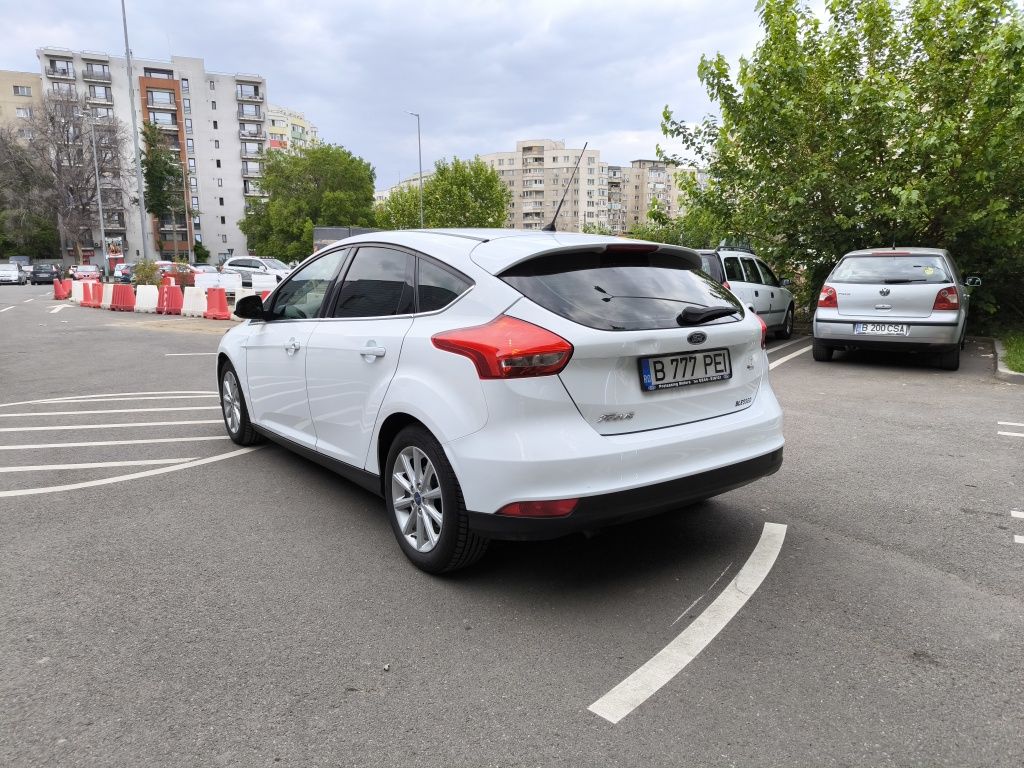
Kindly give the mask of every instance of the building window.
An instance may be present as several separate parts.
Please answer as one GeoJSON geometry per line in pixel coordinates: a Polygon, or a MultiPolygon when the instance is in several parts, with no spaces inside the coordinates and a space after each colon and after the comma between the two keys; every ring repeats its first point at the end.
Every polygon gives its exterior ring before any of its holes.
{"type": "Polygon", "coordinates": [[[222,178],[218,178],[217,181],[217,185],[218,187],[222,187],[223,185],[223,180],[222,178]]]}
{"type": "Polygon", "coordinates": [[[177,125],[176,120],[176,114],[165,112],[157,112],[149,111],[149,119],[152,123],[163,126],[173,126],[177,125]]]}
{"type": "Polygon", "coordinates": [[[220,206],[224,206],[224,199],[225,198],[221,197],[219,199],[219,204],[220,206]]]}
{"type": "Polygon", "coordinates": [[[217,108],[217,106],[216,101],[211,101],[211,106],[212,110],[216,110],[217,108]]]}
{"type": "Polygon", "coordinates": [[[188,158],[188,167],[190,172],[194,173],[196,169],[196,163],[195,158],[188,158]]]}
{"type": "Polygon", "coordinates": [[[200,233],[195,233],[194,238],[196,243],[202,243],[202,234],[200,233]]]}
{"type": "Polygon", "coordinates": [[[148,68],[144,68],[144,76],[149,78],[166,79],[174,79],[173,71],[171,70],[148,68]]]}
{"type": "Polygon", "coordinates": [[[93,111],[94,116],[98,118],[114,118],[114,113],[112,107],[96,107],[93,111]]]}
{"type": "MultiPolygon", "coordinates": [[[[148,90],[148,105],[173,106],[175,105],[174,93],[172,91],[160,90],[148,90]]],[[[95,86],[90,86],[90,90],[94,87],[95,86]]]]}
{"type": "Polygon", "coordinates": [[[218,121],[214,120],[212,123],[213,128],[214,130],[218,129],[218,121]]]}
{"type": "Polygon", "coordinates": [[[259,105],[253,104],[241,104],[239,107],[239,115],[243,117],[260,117],[260,110],[259,105]]]}
{"type": "Polygon", "coordinates": [[[215,81],[210,79],[209,84],[209,89],[211,90],[215,90],[215,81]]]}
{"type": "Polygon", "coordinates": [[[227,236],[226,234],[222,234],[221,237],[221,241],[222,243],[226,243],[227,241],[227,236]]]}
{"type": "Polygon", "coordinates": [[[52,90],[56,93],[66,95],[70,95],[74,93],[74,86],[72,83],[60,82],[56,82],[52,84],[52,90]]]}
{"type": "Polygon", "coordinates": [[[194,152],[194,139],[190,138],[186,138],[186,144],[187,152],[191,153],[194,152]]]}
{"type": "Polygon", "coordinates": [[[14,95],[19,96],[24,96],[31,97],[31,87],[29,86],[13,85],[13,91],[14,95]]]}
{"type": "Polygon", "coordinates": [[[226,218],[225,216],[221,216],[220,219],[220,223],[223,225],[227,224],[226,223],[226,218]]]}
{"type": "Polygon", "coordinates": [[[221,168],[221,160],[218,159],[214,162],[216,162],[216,166],[217,168],[221,168]]]}
{"type": "Polygon", "coordinates": [[[16,116],[20,118],[24,118],[26,119],[31,118],[32,114],[31,108],[27,107],[16,107],[16,116]]]}
{"type": "Polygon", "coordinates": [[[181,89],[184,93],[189,91],[189,82],[188,78],[181,78],[181,89]]]}
{"type": "Polygon", "coordinates": [[[198,182],[195,176],[189,176],[189,185],[192,190],[195,191],[198,189],[198,182]]]}
{"type": "Polygon", "coordinates": [[[199,197],[194,195],[191,199],[192,208],[196,211],[199,207],[199,197]]]}
{"type": "Polygon", "coordinates": [[[240,84],[236,86],[236,97],[241,98],[248,98],[250,99],[259,98],[259,89],[258,85],[252,84],[240,84]]]}
{"type": "Polygon", "coordinates": [[[50,65],[49,69],[50,73],[63,76],[74,77],[74,72],[73,64],[70,60],[50,59],[50,65]]]}
{"type": "Polygon", "coordinates": [[[220,141],[218,140],[214,140],[214,147],[215,149],[219,149],[220,147],[220,141]]]}

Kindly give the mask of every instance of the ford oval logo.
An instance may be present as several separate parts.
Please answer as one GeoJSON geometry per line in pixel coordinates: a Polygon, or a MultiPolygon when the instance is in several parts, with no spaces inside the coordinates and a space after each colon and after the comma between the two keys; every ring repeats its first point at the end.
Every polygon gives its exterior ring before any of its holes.
{"type": "Polygon", "coordinates": [[[696,345],[704,343],[707,339],[707,335],[705,333],[697,331],[690,334],[687,338],[688,342],[692,344],[696,345]]]}

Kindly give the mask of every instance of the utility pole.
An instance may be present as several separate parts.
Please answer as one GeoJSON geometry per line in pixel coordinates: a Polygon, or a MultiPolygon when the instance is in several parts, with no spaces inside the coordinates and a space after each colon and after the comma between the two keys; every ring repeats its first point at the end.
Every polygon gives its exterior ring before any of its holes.
{"type": "Polygon", "coordinates": [[[412,112],[406,112],[415,117],[417,121],[417,136],[419,164],[419,194],[420,224],[421,228],[425,228],[424,218],[423,195],[423,182],[422,159],[421,134],[420,125],[420,114],[412,112]]]}
{"type": "Polygon", "coordinates": [[[150,260],[146,222],[147,214],[145,200],[145,195],[141,164],[141,155],[139,143],[137,108],[133,77],[133,70],[126,18],[125,1],[121,0],[122,15],[128,83],[132,122],[132,132],[137,183],[142,244],[142,255],[144,260],[150,260]]]}

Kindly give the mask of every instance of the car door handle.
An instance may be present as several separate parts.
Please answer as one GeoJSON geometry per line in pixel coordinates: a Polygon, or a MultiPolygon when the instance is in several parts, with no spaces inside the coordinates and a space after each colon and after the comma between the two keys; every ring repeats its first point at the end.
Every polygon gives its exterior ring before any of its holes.
{"type": "Polygon", "coordinates": [[[284,348],[289,355],[292,355],[302,347],[299,342],[293,338],[288,341],[284,346],[284,348]]]}
{"type": "Polygon", "coordinates": [[[754,293],[755,297],[758,297],[759,295],[759,291],[755,290],[754,293]]]}
{"type": "MultiPolygon", "coordinates": [[[[367,345],[359,350],[360,354],[365,358],[377,358],[384,357],[386,353],[386,348],[378,346],[367,345]]],[[[368,359],[367,362],[372,361],[368,359]]]]}

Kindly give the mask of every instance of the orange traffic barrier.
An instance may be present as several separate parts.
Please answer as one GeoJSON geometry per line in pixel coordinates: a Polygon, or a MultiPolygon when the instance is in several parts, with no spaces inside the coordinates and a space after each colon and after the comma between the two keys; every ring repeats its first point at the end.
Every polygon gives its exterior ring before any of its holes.
{"type": "Polygon", "coordinates": [[[173,283],[165,287],[166,293],[166,305],[164,314],[173,315],[180,315],[183,304],[183,294],[181,288],[177,285],[173,283]]]}
{"type": "Polygon", "coordinates": [[[158,286],[158,296],[156,310],[156,314],[166,314],[167,302],[167,286],[162,284],[158,286]]]}
{"type": "Polygon", "coordinates": [[[112,294],[109,306],[109,311],[116,311],[119,309],[122,298],[122,290],[123,286],[120,284],[114,284],[112,290],[112,294]]]}
{"type": "Polygon", "coordinates": [[[54,294],[53,299],[58,300],[67,299],[69,295],[60,279],[53,279],[54,294]]]}
{"type": "Polygon", "coordinates": [[[134,312],[135,302],[135,295],[132,286],[125,284],[116,284],[113,289],[113,294],[110,306],[111,311],[125,311],[134,312]]]}
{"type": "Polygon", "coordinates": [[[224,288],[216,287],[207,288],[207,309],[203,315],[204,318],[217,320],[226,320],[230,319],[231,315],[227,305],[226,292],[224,288]]]}
{"type": "Polygon", "coordinates": [[[160,285],[165,286],[173,286],[177,284],[175,278],[170,275],[164,275],[161,279],[160,285]]]}
{"type": "Polygon", "coordinates": [[[81,306],[89,308],[99,308],[102,298],[102,286],[96,281],[88,280],[83,283],[83,299],[81,306]]]}

